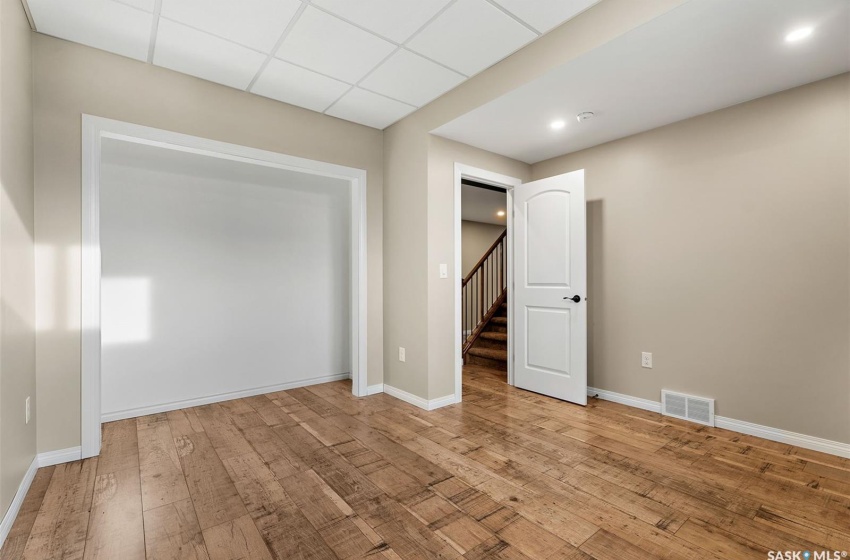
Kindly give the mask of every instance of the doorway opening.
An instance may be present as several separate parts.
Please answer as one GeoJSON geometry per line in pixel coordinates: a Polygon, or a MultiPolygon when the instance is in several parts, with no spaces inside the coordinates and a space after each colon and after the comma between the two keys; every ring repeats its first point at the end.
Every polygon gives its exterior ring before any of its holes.
{"type": "Polygon", "coordinates": [[[462,352],[465,365],[473,365],[503,373],[506,381],[508,356],[508,328],[509,322],[507,298],[507,196],[506,189],[463,178],[461,198],[462,294],[462,352]]]}
{"type": "MultiPolygon", "coordinates": [[[[519,180],[455,163],[455,269],[463,271],[463,190],[465,186],[474,188],[499,187],[506,192],[506,228],[504,250],[497,242],[484,261],[490,260],[500,271],[500,257],[504,256],[505,283],[498,274],[493,281],[496,287],[488,291],[485,279],[483,291],[475,292],[475,276],[458,274],[455,295],[456,323],[456,399],[461,400],[465,355],[470,356],[472,337],[490,332],[484,339],[495,342],[505,338],[507,384],[581,405],[587,403],[587,382],[586,245],[584,171],[580,170],[523,184],[519,180]]],[[[497,357],[494,345],[490,349],[476,353],[490,359],[497,357]]]]}
{"type": "Polygon", "coordinates": [[[84,115],[83,119],[82,446],[82,458],[99,455],[103,422],[233,399],[350,377],[354,395],[366,395],[365,171],[84,115]]]}
{"type": "Polygon", "coordinates": [[[507,382],[512,383],[511,351],[509,342],[511,328],[510,317],[511,249],[510,232],[512,220],[511,190],[521,182],[517,179],[462,165],[456,163],[455,184],[455,235],[456,269],[461,272],[456,291],[456,340],[457,348],[456,393],[460,398],[463,370],[464,366],[481,369],[507,382]]]}

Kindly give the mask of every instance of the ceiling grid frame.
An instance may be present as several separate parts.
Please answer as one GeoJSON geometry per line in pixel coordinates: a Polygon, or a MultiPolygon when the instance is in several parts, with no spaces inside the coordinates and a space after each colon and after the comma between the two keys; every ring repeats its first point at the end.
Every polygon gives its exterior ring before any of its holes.
{"type": "Polygon", "coordinates": [[[251,92],[257,81],[268,66],[272,59],[274,59],[276,54],[285,40],[297,23],[310,4],[309,0],[304,0],[301,5],[280,36],[273,46],[271,51],[249,84],[245,91],[251,92]]]}
{"type": "Polygon", "coordinates": [[[493,0],[485,0],[490,4],[505,14],[513,19],[518,23],[522,25],[535,34],[538,38],[543,35],[539,30],[532,26],[530,23],[526,22],[508,10],[503,6],[493,0]]]}
{"type": "MultiPolygon", "coordinates": [[[[396,44],[396,48],[391,52],[367,73],[355,84],[322,112],[325,114],[330,110],[355,88],[359,87],[371,93],[392,99],[392,98],[383,94],[361,87],[360,84],[364,81],[400,50],[404,49],[405,45],[420,33],[437,18],[441,15],[451,6],[457,2],[457,0],[450,0],[446,5],[430,18],[401,44],[396,44]]],[[[449,70],[455,71],[418,53],[414,53],[449,70]]],[[[408,105],[409,104],[399,100],[395,100],[408,105]]],[[[465,75],[463,76],[467,79],[470,77],[465,75]]]]}
{"type": "Polygon", "coordinates": [[[162,0],[155,0],[155,6],[152,19],[151,28],[151,35],[148,53],[147,63],[153,64],[158,30],[162,4],[162,0]]]}
{"type": "MultiPolygon", "coordinates": [[[[190,16],[178,16],[162,6],[175,0],[80,0],[70,3],[65,0],[22,0],[34,30],[125,56],[235,88],[375,128],[384,129],[540,37],[543,33],[495,0],[433,0],[430,6],[418,10],[415,31],[411,25],[398,32],[390,31],[393,22],[406,15],[403,9],[377,1],[361,14],[327,2],[300,0],[294,14],[291,6],[284,16],[289,18],[270,50],[248,39],[242,30],[241,36],[223,30],[221,25],[198,12],[201,22],[190,16]],[[526,35],[514,41],[508,54],[484,47],[477,55],[484,66],[470,73],[446,60],[442,62],[409,44],[460,2],[481,12],[494,9],[503,14],[501,26],[512,25],[511,29],[524,29],[526,35]],[[326,63],[334,48],[319,54],[317,68],[291,60],[280,52],[309,9],[313,10],[372,37],[393,48],[371,66],[362,65],[346,79],[324,72],[322,66],[344,77],[340,64],[326,63]],[[253,74],[249,82],[230,81],[227,73],[236,69],[231,65],[240,57],[262,61],[254,72],[253,63],[248,67],[253,74]],[[142,52],[138,27],[144,15],[150,18],[146,49],[142,52]],[[174,45],[175,25],[201,34],[174,45]],[[158,54],[162,19],[169,22],[171,39],[158,54]],[[415,94],[405,87],[412,73],[423,78],[421,94],[415,94]],[[125,18],[133,14],[128,9],[140,15],[129,19],[136,22],[134,35],[127,38],[125,18]],[[210,46],[205,49],[194,41],[208,36],[210,46]],[[256,91],[257,83],[265,76],[262,94],[256,91]],[[369,84],[367,80],[382,68],[386,69],[369,84]],[[110,4],[122,7],[123,11],[109,8],[110,4]],[[103,10],[113,12],[107,16],[102,15],[103,10]],[[311,95],[309,104],[303,95],[311,95]],[[239,41],[252,42],[252,47],[239,41]]],[[[273,10],[273,4],[260,0],[246,9],[273,10]]],[[[372,42],[358,43],[357,35],[351,35],[351,44],[369,49],[372,42]]],[[[484,27],[478,30],[493,37],[497,29],[484,27]]],[[[557,17],[559,25],[582,12],[585,8],[564,19],[557,17]]],[[[263,26],[266,38],[273,26],[263,26]]],[[[586,0],[592,5],[600,0],[586,0]]],[[[372,47],[371,56],[379,53],[372,47]]],[[[256,17],[266,11],[252,13],[256,17]]]]}

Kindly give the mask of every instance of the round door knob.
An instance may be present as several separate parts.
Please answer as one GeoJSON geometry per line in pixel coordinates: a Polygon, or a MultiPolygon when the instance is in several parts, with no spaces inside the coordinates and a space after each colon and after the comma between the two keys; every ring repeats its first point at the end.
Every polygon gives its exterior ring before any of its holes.
{"type": "Polygon", "coordinates": [[[577,303],[578,303],[581,301],[581,297],[577,295],[570,297],[569,296],[562,298],[566,300],[571,300],[577,303]]]}

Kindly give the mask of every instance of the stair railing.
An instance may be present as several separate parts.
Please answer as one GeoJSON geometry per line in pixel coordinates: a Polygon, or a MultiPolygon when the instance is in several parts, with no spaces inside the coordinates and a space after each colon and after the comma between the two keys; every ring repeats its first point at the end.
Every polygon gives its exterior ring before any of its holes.
{"type": "Polygon", "coordinates": [[[505,230],[462,281],[462,330],[461,341],[464,357],[480,335],[486,325],[505,301],[507,292],[507,247],[505,230]]]}

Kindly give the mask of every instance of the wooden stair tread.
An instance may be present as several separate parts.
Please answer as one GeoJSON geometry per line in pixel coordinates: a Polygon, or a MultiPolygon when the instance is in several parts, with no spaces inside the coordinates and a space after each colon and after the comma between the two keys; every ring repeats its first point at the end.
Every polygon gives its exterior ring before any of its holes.
{"type": "Polygon", "coordinates": [[[504,350],[492,348],[483,348],[473,347],[468,352],[470,355],[502,361],[506,362],[508,358],[507,354],[507,350],[504,350]]]}
{"type": "Polygon", "coordinates": [[[481,333],[480,337],[485,339],[497,341],[502,341],[507,342],[508,338],[507,333],[490,331],[486,331],[481,333]]]}
{"type": "Polygon", "coordinates": [[[508,319],[507,317],[500,317],[496,316],[498,317],[493,317],[491,320],[492,323],[502,325],[507,325],[508,319]]]}

